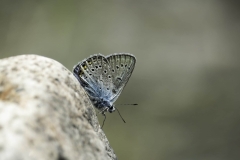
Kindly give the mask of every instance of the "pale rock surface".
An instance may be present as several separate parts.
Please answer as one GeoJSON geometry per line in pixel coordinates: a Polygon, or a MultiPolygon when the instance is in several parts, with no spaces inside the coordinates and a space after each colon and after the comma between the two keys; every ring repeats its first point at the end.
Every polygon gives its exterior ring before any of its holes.
{"type": "Polygon", "coordinates": [[[95,111],[91,103],[84,90],[72,73],[61,64],[52,59],[36,55],[22,55],[14,57],[6,58],[0,60],[0,160],[112,160],[117,159],[105,135],[101,129],[98,122],[95,111]]]}

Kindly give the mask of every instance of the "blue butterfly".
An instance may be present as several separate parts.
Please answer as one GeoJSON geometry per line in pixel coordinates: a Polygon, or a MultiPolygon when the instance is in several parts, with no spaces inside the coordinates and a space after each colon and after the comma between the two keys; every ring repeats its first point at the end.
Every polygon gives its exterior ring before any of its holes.
{"type": "Polygon", "coordinates": [[[103,124],[106,118],[105,112],[109,112],[111,113],[115,111],[114,103],[117,99],[121,93],[128,81],[135,67],[136,59],[134,55],[126,53],[117,53],[105,56],[101,54],[97,54],[93,55],[88,58],[83,60],[76,65],[75,65],[73,69],[73,73],[87,93],[94,106],[103,114],[105,118],[103,124]]]}

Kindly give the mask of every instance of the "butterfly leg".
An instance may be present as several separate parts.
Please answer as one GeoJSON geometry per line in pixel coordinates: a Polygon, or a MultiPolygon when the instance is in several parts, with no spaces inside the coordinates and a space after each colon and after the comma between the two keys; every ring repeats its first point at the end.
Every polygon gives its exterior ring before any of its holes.
{"type": "Polygon", "coordinates": [[[103,128],[105,120],[106,120],[106,117],[105,112],[102,112],[103,117],[104,115],[103,125],[102,123],[101,130],[103,128]]]}

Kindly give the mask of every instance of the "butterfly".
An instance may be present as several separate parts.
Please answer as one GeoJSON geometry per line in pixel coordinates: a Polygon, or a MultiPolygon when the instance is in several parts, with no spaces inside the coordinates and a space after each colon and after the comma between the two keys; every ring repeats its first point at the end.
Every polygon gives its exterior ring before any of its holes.
{"type": "Polygon", "coordinates": [[[106,56],[99,54],[95,54],[86,59],[83,60],[73,67],[73,73],[87,93],[94,106],[103,114],[105,118],[103,124],[106,118],[105,112],[109,112],[111,113],[115,111],[114,103],[117,99],[126,85],[133,72],[136,63],[136,59],[134,55],[127,53],[116,53],[106,56]]]}

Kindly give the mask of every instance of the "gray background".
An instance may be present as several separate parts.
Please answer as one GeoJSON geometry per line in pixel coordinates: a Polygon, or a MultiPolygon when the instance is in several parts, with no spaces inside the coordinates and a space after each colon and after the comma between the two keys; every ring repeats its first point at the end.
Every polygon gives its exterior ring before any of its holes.
{"type": "MultiPolygon", "coordinates": [[[[205,0],[201,1],[193,0],[142,0],[138,0],[66,1],[14,1],[0,1],[0,58],[23,54],[37,54],[55,59],[72,71],[73,65],[92,54],[99,53],[107,55],[112,53],[127,52],[134,54],[137,58],[137,64],[128,84],[118,100],[117,104],[132,103],[138,103],[138,106],[118,106],[119,110],[128,123],[124,124],[117,113],[107,115],[107,119],[104,130],[119,159],[142,160],[146,159],[157,160],[213,160],[240,159],[240,131],[239,127],[240,123],[240,65],[239,44],[240,40],[239,5],[234,1],[205,0]]],[[[99,119],[101,124],[103,118],[100,114],[99,119]]]]}

